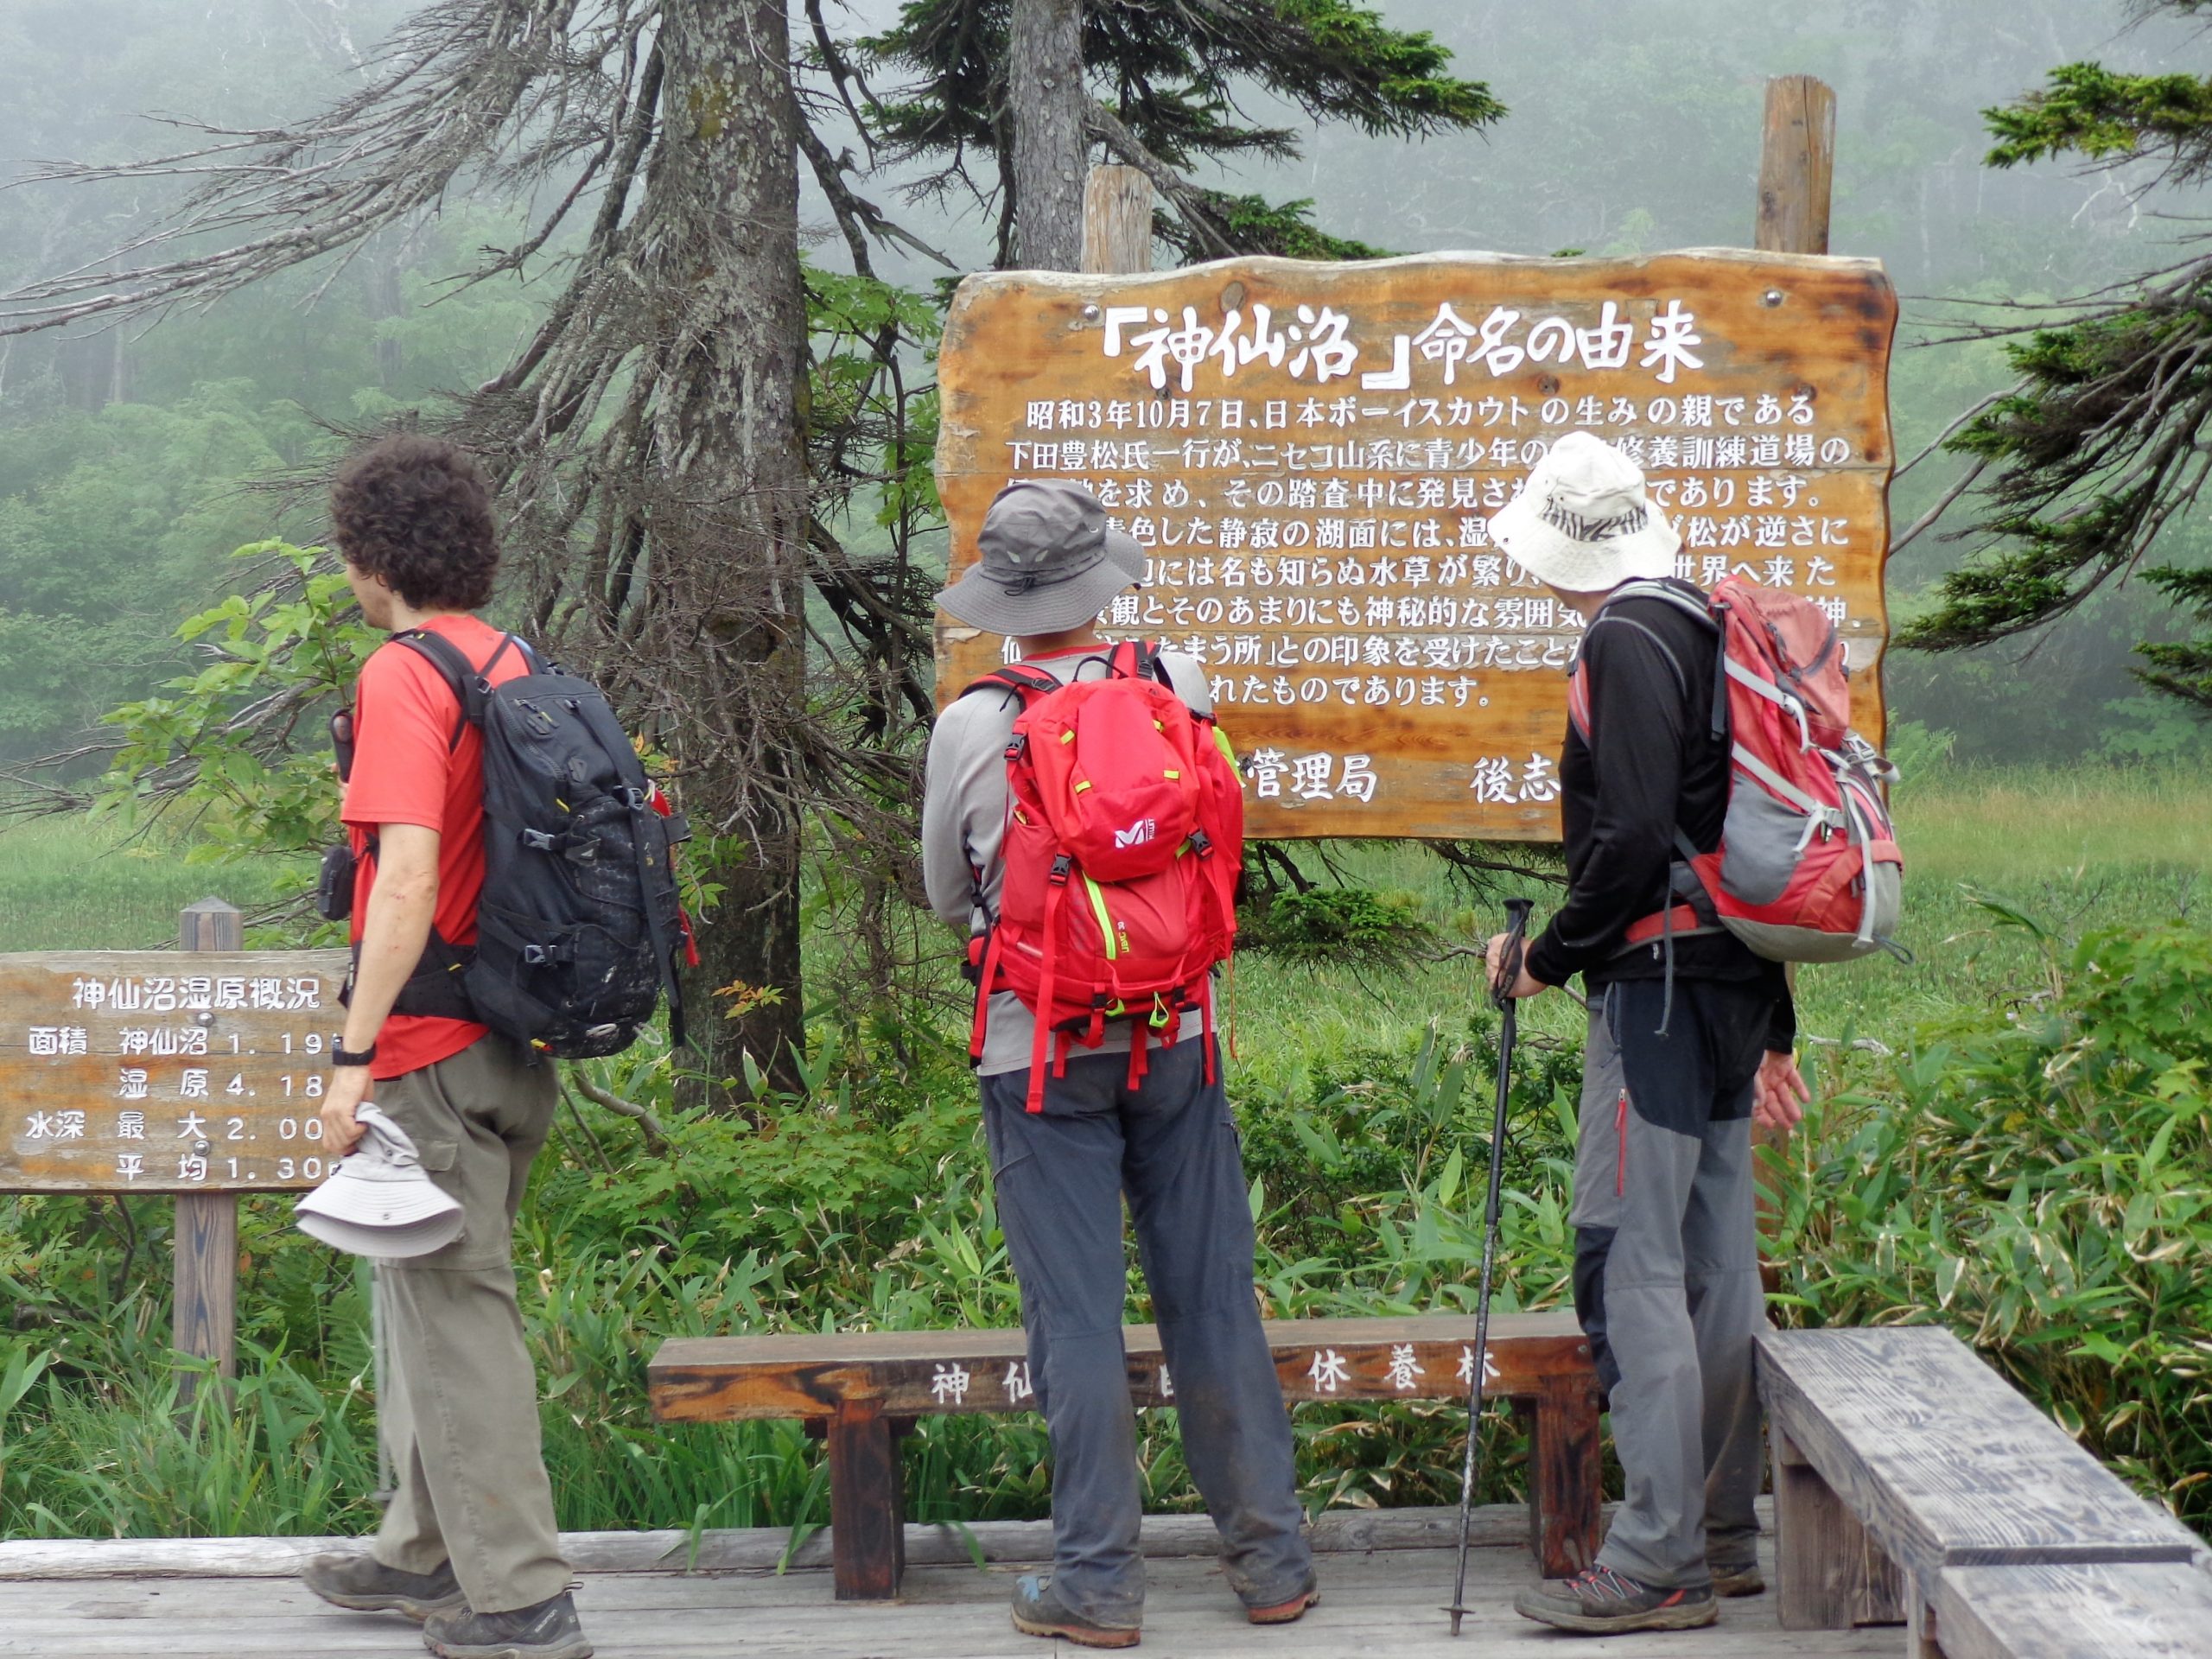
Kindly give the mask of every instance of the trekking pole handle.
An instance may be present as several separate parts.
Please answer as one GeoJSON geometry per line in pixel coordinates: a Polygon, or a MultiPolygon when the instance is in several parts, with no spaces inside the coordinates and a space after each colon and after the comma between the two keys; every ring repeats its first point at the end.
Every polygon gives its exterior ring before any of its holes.
{"type": "Polygon", "coordinates": [[[1510,991],[1522,969],[1524,940],[1534,907],[1534,901],[1522,897],[1505,900],[1508,920],[1506,948],[1498,964],[1498,972],[1491,987],[1493,1002],[1503,1009],[1510,1001],[1510,991]]]}

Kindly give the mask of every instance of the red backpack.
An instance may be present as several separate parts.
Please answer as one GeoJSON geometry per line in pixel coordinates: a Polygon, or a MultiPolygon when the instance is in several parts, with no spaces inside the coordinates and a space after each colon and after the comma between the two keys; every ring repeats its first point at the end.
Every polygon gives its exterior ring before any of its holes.
{"type": "Polygon", "coordinates": [[[999,913],[988,933],[971,942],[970,960],[981,969],[970,1057],[981,1059],[989,996],[1010,988],[1037,1017],[1027,1109],[1041,1112],[1048,1043],[1057,1034],[1052,1075],[1064,1075],[1071,1044],[1097,1047],[1108,1020],[1130,1020],[1133,1036],[1128,1077],[1132,1087],[1146,1074],[1147,1042],[1174,1043],[1185,1010],[1200,1009],[1205,1022],[1207,1083],[1217,1080],[1211,970],[1230,957],[1235,937],[1234,894],[1242,860],[1243,796],[1232,748],[1211,716],[1194,714],[1168,684],[1154,646],[1127,642],[1111,648],[1107,677],[1065,683],[1018,664],[978,678],[963,695],[988,689],[1014,692],[1024,702],[1007,748],[1008,802],[999,913]]]}
{"type": "MultiPolygon", "coordinates": [[[[1605,614],[1621,598],[1655,598],[1694,615],[1719,632],[1711,733],[1732,740],[1732,770],[1721,844],[1701,855],[1677,827],[1676,893],[1687,901],[1639,920],[1629,929],[1628,945],[1726,928],[1761,957],[1784,962],[1835,962],[1883,950],[1904,957],[1894,940],[1902,906],[1902,859],[1883,791],[1896,770],[1849,727],[1849,696],[1844,654],[1834,625],[1812,601],[1730,575],[1706,596],[1669,583],[1641,581],[1619,588],[1593,620],[1642,628],[1632,618],[1605,614]]],[[[1570,685],[1570,717],[1587,741],[1591,710],[1585,666],[1578,661],[1570,685]]]]}

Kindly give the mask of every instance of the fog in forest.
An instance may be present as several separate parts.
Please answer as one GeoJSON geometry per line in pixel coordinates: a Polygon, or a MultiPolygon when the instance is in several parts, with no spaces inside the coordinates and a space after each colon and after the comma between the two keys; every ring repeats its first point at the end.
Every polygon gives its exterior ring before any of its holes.
{"type": "MultiPolygon", "coordinates": [[[[1981,111],[2037,87],[2053,67],[2090,58],[2133,70],[2203,70],[2205,41],[2172,22],[2132,28],[2124,0],[1852,0],[1787,8],[1757,0],[1551,0],[1546,4],[1381,0],[1389,24],[1432,30],[1510,111],[1485,133],[1408,143],[1253,103],[1252,112],[1305,130],[1304,156],[1217,181],[1275,199],[1309,198],[1321,227],[1390,250],[1630,254],[1750,242],[1765,78],[1806,72],[1829,81],[1839,104],[1833,251],[1882,258],[1907,302],[1892,390],[1901,456],[1909,457],[2007,376],[1995,346],[1916,344],[1954,329],[1961,301],[2050,301],[2153,269],[2195,231],[2191,194],[2060,162],[1993,171],[1981,111]]],[[[382,235],[342,267],[307,271],[148,328],[0,341],[0,759],[70,743],[103,709],[175,670],[175,624],[228,590],[231,548],[276,533],[314,535],[313,512],[251,488],[328,452],[331,424],[360,427],[493,372],[532,327],[549,286],[510,279],[452,296],[442,282],[483,244],[514,238],[527,206],[474,189],[407,236],[382,235]]],[[[9,0],[0,10],[0,173],[19,179],[42,160],[148,155],[189,138],[164,118],[245,130],[320,105],[357,79],[405,5],[399,0],[9,0]]],[[[2129,647],[2155,620],[2137,589],[2098,599],[2035,647],[2031,709],[2019,699],[2021,644],[1959,658],[1891,658],[1897,716],[1955,735],[1961,757],[2130,756],[2189,752],[2203,740],[2187,715],[2141,695],[2129,676],[2129,647]]],[[[72,268],[140,234],[173,196],[170,184],[146,179],[88,188],[29,182],[0,194],[0,287],[72,268]]],[[[895,165],[858,184],[957,263],[988,263],[993,213],[976,201],[906,200],[895,165]]],[[[1892,602],[1904,612],[1965,547],[1928,537],[1891,565],[1892,602]]],[[[1956,465],[1939,457],[1899,485],[1895,522],[1916,518],[1956,465]]],[[[811,258],[839,269],[844,251],[817,200],[805,211],[811,258]]],[[[894,15],[889,0],[830,9],[840,32],[862,35],[894,15]]],[[[921,288],[946,273],[925,259],[885,257],[884,273],[921,288]]],[[[2202,532],[2183,526],[2183,563],[2202,532]]]]}

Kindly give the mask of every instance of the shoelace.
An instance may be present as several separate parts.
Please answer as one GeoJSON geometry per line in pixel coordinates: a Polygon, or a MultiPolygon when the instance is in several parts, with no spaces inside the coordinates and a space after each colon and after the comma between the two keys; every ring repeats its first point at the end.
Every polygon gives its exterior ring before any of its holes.
{"type": "Polygon", "coordinates": [[[1586,1569],[1573,1580],[1571,1586],[1580,1597],[1628,1601],[1645,1592],[1643,1588],[1604,1565],[1597,1565],[1586,1569]]]}

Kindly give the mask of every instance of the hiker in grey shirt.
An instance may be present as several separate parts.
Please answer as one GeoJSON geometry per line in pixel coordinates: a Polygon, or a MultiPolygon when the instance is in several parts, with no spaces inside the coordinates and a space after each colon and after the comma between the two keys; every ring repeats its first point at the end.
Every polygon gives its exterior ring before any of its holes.
{"type": "MultiPolygon", "coordinates": [[[[1102,1648],[1137,1643],[1145,1586],[1139,1539],[1141,1496],[1122,1328],[1128,1292],[1121,1210],[1126,1195],[1168,1364],[1189,1467],[1222,1538],[1225,1574],[1255,1624],[1298,1618],[1318,1593],[1295,1487],[1288,1420],[1253,1294],[1254,1236],[1236,1130],[1201,1014],[1185,1012],[1175,1041],[1154,1049],[1133,1082],[1131,1020],[1108,1020],[1097,1047],[1079,1046],[1045,1078],[1041,1112],[1026,1110],[1035,1028],[1031,1010],[1007,990],[989,998],[978,1066],[987,1140],[1001,1220],[1020,1287],[1032,1385],[1049,1428],[1053,1459],[1054,1567],[1017,1582],[1012,1615],[1020,1630],[1102,1648]]],[[[980,537],[981,562],[938,600],[958,620],[1015,639],[1022,665],[1062,683],[1108,677],[1109,648],[1096,624],[1116,595],[1141,580],[1145,557],[1080,485],[1049,480],[1012,483],[994,500],[980,537]]],[[[996,921],[1008,802],[1007,750],[1023,698],[988,685],[957,700],[940,715],[930,745],[922,831],[925,884],[935,912],[973,938],[996,921]]],[[[1173,690],[1198,712],[1211,712],[1204,673],[1192,658],[1163,652],[1159,659],[1173,690]]]]}

